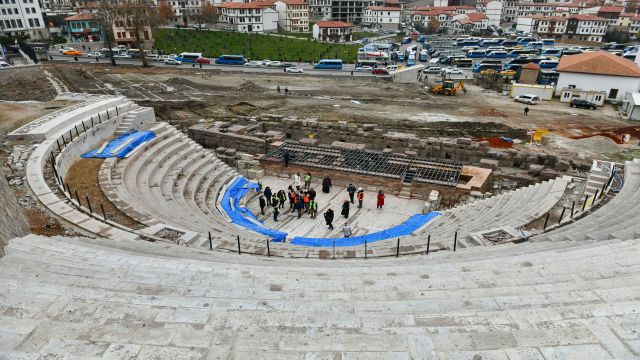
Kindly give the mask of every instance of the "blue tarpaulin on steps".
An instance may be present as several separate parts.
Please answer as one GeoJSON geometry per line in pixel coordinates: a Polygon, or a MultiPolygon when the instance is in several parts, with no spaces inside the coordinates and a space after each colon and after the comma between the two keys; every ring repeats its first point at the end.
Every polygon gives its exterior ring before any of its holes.
{"type": "Polygon", "coordinates": [[[221,201],[221,205],[223,209],[232,222],[255,232],[268,236],[275,242],[281,242],[286,239],[287,233],[273,229],[264,227],[262,222],[258,219],[245,207],[240,206],[241,199],[246,195],[249,190],[258,188],[258,184],[249,182],[248,180],[242,177],[238,177],[226,190],[221,201]]]}
{"type": "Polygon", "coordinates": [[[151,131],[136,131],[134,132],[125,134],[109,142],[105,148],[99,153],[100,147],[82,155],[81,158],[109,158],[114,157],[123,158],[130,152],[143,143],[152,140],[156,135],[151,131]]]}
{"type": "Polygon", "coordinates": [[[418,214],[414,215],[406,221],[401,224],[391,228],[381,231],[365,235],[357,236],[346,238],[314,238],[296,237],[292,239],[290,243],[294,245],[318,247],[332,247],[335,241],[335,247],[363,245],[365,241],[368,243],[395,238],[412,234],[415,231],[436,217],[441,214],[438,212],[431,212],[427,214],[418,214]]]}

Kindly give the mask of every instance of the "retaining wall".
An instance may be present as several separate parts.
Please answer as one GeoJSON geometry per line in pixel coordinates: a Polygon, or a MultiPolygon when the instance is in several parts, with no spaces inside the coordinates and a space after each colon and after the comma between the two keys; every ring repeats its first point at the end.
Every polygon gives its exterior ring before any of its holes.
{"type": "Polygon", "coordinates": [[[30,229],[26,220],[23,214],[22,209],[17,202],[1,168],[0,171],[0,257],[4,255],[4,247],[10,239],[26,235],[30,233],[30,229]]]}

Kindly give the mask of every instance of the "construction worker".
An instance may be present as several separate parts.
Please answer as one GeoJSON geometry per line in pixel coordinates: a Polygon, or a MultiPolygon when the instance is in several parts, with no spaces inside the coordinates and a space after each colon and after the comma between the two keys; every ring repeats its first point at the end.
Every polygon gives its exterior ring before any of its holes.
{"type": "Polygon", "coordinates": [[[277,194],[279,204],[279,208],[283,208],[287,198],[287,196],[284,190],[280,190],[277,194]]]}
{"type": "Polygon", "coordinates": [[[317,214],[317,201],[313,200],[310,200],[309,205],[309,213],[310,211],[311,218],[315,219],[317,214]]]}
{"type": "Polygon", "coordinates": [[[311,181],[312,178],[310,173],[308,171],[307,173],[304,177],[305,188],[307,191],[310,187],[311,181]]]}
{"type": "Polygon", "coordinates": [[[362,208],[362,206],[364,198],[364,193],[362,188],[358,188],[357,198],[358,200],[358,208],[362,208]]]}
{"type": "Polygon", "coordinates": [[[356,191],[355,185],[354,187],[353,184],[349,184],[348,188],[347,186],[347,191],[349,195],[351,203],[354,204],[354,195],[356,191]]]}
{"type": "Polygon", "coordinates": [[[261,210],[261,214],[264,215],[265,215],[264,209],[266,205],[266,201],[264,197],[265,196],[260,196],[259,199],[259,205],[261,210]]]}
{"type": "Polygon", "coordinates": [[[292,187],[290,185],[289,192],[290,210],[293,211],[295,206],[296,200],[296,194],[292,187]]]}
{"type": "Polygon", "coordinates": [[[266,202],[268,206],[271,206],[271,198],[273,194],[271,188],[267,186],[264,191],[264,195],[266,198],[266,202]]]}
{"type": "Polygon", "coordinates": [[[325,221],[327,226],[328,226],[328,229],[333,230],[334,228],[332,224],[334,218],[334,214],[333,210],[329,208],[324,214],[325,221]]]}
{"type": "Polygon", "coordinates": [[[309,208],[310,198],[308,192],[305,192],[303,198],[304,205],[305,211],[305,212],[309,212],[309,208]]]}

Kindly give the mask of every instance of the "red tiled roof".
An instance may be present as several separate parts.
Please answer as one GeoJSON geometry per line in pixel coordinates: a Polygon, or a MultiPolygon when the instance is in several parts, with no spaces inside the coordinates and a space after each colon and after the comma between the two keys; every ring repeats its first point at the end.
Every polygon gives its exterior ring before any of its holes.
{"type": "Polygon", "coordinates": [[[303,0],[276,0],[282,2],[288,5],[307,5],[307,2],[303,0]]]}
{"type": "Polygon", "coordinates": [[[96,19],[95,15],[94,15],[91,13],[80,13],[75,15],[74,15],[64,18],[65,21],[88,20],[92,20],[96,19]]]}
{"type": "Polygon", "coordinates": [[[577,15],[572,15],[567,18],[572,19],[573,19],[581,21],[608,21],[608,19],[596,16],[597,15],[581,14],[575,14],[577,15]]]}
{"type": "Polygon", "coordinates": [[[400,11],[401,9],[396,7],[392,7],[376,6],[371,6],[367,7],[368,10],[377,11],[400,11]]]}
{"type": "Polygon", "coordinates": [[[442,14],[446,14],[450,15],[451,13],[447,11],[437,10],[429,10],[425,11],[417,11],[413,13],[416,14],[424,16],[437,16],[442,14]]]}
{"type": "Polygon", "coordinates": [[[231,9],[261,9],[271,7],[273,4],[273,2],[267,1],[254,1],[256,2],[245,3],[229,2],[221,4],[214,5],[217,7],[231,9]]]}
{"type": "Polygon", "coordinates": [[[624,7],[622,6],[602,6],[598,11],[598,13],[621,13],[624,11],[624,7]]]}
{"type": "Polygon", "coordinates": [[[346,28],[355,26],[352,23],[339,21],[317,21],[316,24],[317,25],[321,28],[346,28]]]}
{"type": "Polygon", "coordinates": [[[558,68],[558,72],[586,73],[584,74],[605,75],[632,77],[636,77],[640,78],[640,68],[632,61],[608,52],[602,51],[588,52],[580,54],[563,56],[560,60],[558,68]]]}
{"type": "Polygon", "coordinates": [[[480,22],[483,20],[488,19],[488,18],[485,14],[479,13],[469,13],[465,15],[470,19],[468,20],[470,20],[474,22],[480,22]]]}
{"type": "Polygon", "coordinates": [[[523,66],[522,65],[522,69],[535,70],[540,70],[540,66],[532,62],[531,62],[529,63],[528,63],[523,66]]]}
{"type": "Polygon", "coordinates": [[[467,18],[466,18],[463,17],[456,20],[457,22],[463,25],[472,24],[473,24],[473,22],[467,18]]]}

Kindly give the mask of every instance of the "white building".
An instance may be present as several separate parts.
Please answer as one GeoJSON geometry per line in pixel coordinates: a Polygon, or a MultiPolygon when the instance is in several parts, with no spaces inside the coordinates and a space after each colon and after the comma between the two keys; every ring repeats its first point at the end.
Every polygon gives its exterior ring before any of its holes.
{"type": "Polygon", "coordinates": [[[270,7],[270,3],[253,2],[249,3],[228,2],[216,5],[219,11],[219,22],[225,24],[231,25],[236,31],[248,33],[254,33],[273,32],[277,31],[278,23],[278,12],[270,7]]]}
{"type": "Polygon", "coordinates": [[[385,29],[398,29],[400,23],[401,13],[401,9],[395,7],[369,6],[365,11],[364,15],[364,19],[363,23],[368,26],[372,28],[385,29]]]}
{"type": "Polygon", "coordinates": [[[516,0],[505,0],[503,3],[502,18],[502,22],[512,22],[516,21],[517,17],[518,7],[518,1],[516,0]]]}
{"type": "Polygon", "coordinates": [[[488,25],[488,19],[486,15],[478,13],[469,13],[465,14],[455,15],[451,24],[452,29],[456,31],[459,34],[471,34],[480,30],[487,29],[488,25]]]}
{"type": "Polygon", "coordinates": [[[501,23],[502,19],[503,6],[503,2],[494,0],[493,1],[489,1],[486,5],[484,13],[487,17],[489,26],[494,26],[499,27],[501,23]]]}
{"type": "Polygon", "coordinates": [[[608,19],[592,15],[572,15],[568,17],[565,39],[569,40],[575,40],[597,42],[601,42],[606,32],[609,25],[609,21],[608,19]]]}
{"type": "Polygon", "coordinates": [[[352,38],[354,26],[352,23],[339,21],[318,21],[313,25],[312,32],[314,40],[329,42],[348,42],[352,41],[352,38]]]}
{"type": "Polygon", "coordinates": [[[439,28],[450,27],[453,18],[453,14],[451,12],[439,10],[422,10],[414,12],[410,15],[411,23],[421,23],[425,29],[429,28],[431,22],[436,23],[439,28]]]}
{"type": "Polygon", "coordinates": [[[312,20],[318,20],[322,21],[331,19],[331,0],[309,0],[309,18],[312,20]]]}
{"type": "Polygon", "coordinates": [[[596,51],[562,57],[558,67],[559,77],[556,89],[556,96],[559,96],[562,88],[578,88],[586,90],[599,91],[604,91],[607,95],[607,99],[613,101],[621,101],[627,92],[637,92],[640,87],[640,68],[632,61],[604,51],[596,51]]]}
{"type": "Polygon", "coordinates": [[[44,21],[40,4],[38,0],[0,0],[0,32],[7,34],[24,33],[28,33],[31,39],[35,39],[40,40],[49,38],[49,32],[44,21]]]}
{"type": "Polygon", "coordinates": [[[279,0],[275,2],[275,7],[278,13],[278,26],[288,32],[309,32],[309,4],[302,0],[279,0]]]}
{"type": "Polygon", "coordinates": [[[190,23],[197,23],[196,17],[201,13],[202,5],[206,2],[198,0],[170,0],[169,2],[171,5],[174,12],[174,24],[188,25],[190,23]]]}

